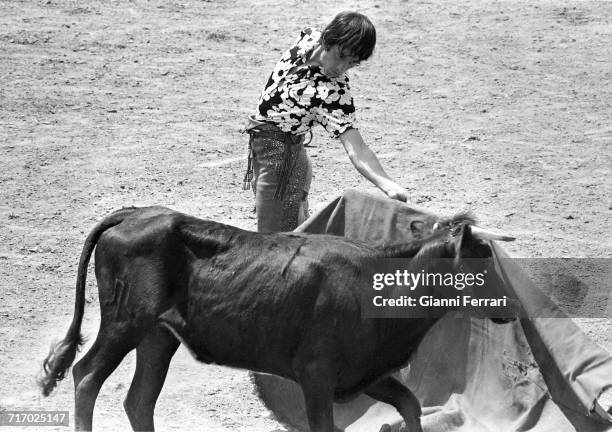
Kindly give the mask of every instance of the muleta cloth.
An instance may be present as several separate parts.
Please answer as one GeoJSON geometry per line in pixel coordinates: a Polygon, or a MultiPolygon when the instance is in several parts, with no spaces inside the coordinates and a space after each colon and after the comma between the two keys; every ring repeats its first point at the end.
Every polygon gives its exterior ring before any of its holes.
{"type": "MultiPolygon", "coordinates": [[[[414,392],[423,407],[422,423],[425,432],[494,432],[517,431],[544,432],[596,432],[612,430],[612,416],[598,402],[598,398],[612,389],[612,357],[584,334],[575,323],[553,304],[547,315],[555,318],[526,318],[499,325],[488,320],[447,314],[428,333],[406,367],[395,375],[414,392]]],[[[410,240],[411,232],[404,228],[416,221],[432,226],[439,218],[425,210],[414,208],[382,196],[349,190],[302,224],[296,231],[335,234],[377,245],[395,244],[410,240]]],[[[253,373],[252,378],[260,397],[279,420],[298,431],[309,431],[300,387],[293,382],[271,375],[253,373]]],[[[394,408],[363,395],[347,404],[334,404],[335,423],[338,428],[347,432],[378,432],[382,424],[389,423],[396,432],[402,420],[394,408]]],[[[510,294],[519,300],[529,316],[544,304],[550,309],[550,301],[530,280],[521,269],[513,266],[507,255],[495,242],[491,242],[494,258],[510,294]]]]}

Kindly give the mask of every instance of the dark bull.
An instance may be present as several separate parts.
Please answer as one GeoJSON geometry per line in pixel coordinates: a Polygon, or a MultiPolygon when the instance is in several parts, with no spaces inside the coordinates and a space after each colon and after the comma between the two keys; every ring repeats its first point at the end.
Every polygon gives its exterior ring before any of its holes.
{"type": "Polygon", "coordinates": [[[54,346],[44,362],[45,375],[40,382],[44,396],[49,395],[73,362],[78,348],[83,342],[80,332],[85,303],[85,285],[88,263],[95,247],[95,269],[99,290],[101,321],[99,333],[91,348],[73,368],[75,391],[75,427],[80,430],[91,430],[94,405],[101,386],[128,353],[135,348],[137,352],[136,371],[123,406],[134,430],[152,430],[155,403],[163,385],[170,361],[180,343],[184,343],[198,360],[278,375],[296,381],[303,390],[310,427],[313,432],[334,432],[332,402],[349,400],[363,392],[398,409],[410,431],[421,431],[419,402],[411,392],[389,374],[404,365],[425,334],[438,318],[418,319],[364,319],[361,312],[360,295],[372,286],[361,270],[365,262],[373,257],[408,258],[425,265],[439,258],[451,258],[457,265],[462,257],[488,257],[491,253],[484,239],[509,240],[472,229],[473,220],[465,215],[456,217],[408,244],[380,249],[337,236],[289,233],[260,234],[192,217],[160,207],[122,209],[108,216],[94,228],[87,238],[80,259],[76,287],[75,314],[65,338],[54,346]]]}

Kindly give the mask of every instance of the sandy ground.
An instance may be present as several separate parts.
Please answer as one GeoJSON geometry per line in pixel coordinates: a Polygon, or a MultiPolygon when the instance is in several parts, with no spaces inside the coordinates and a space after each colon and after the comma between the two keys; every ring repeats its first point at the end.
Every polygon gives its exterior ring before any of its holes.
{"type": "MultiPolygon", "coordinates": [[[[388,1],[188,1],[94,1],[27,0],[0,2],[0,354],[0,409],[73,409],[72,378],[66,379],[49,399],[40,397],[34,379],[51,341],[62,336],[72,316],[76,267],[85,234],[106,213],[122,206],[160,204],[195,215],[254,229],[253,194],[241,190],[246,139],[237,132],[246,115],[253,112],[260,91],[274,63],[305,25],[321,27],[342,9],[357,9],[369,15],[379,30],[375,57],[350,73],[361,131],[392,177],[411,190],[412,201],[444,215],[472,208],[485,226],[503,229],[519,238],[507,251],[521,257],[611,257],[612,167],[612,3],[601,1],[388,1]]],[[[157,408],[157,425],[163,430],[251,431],[272,432],[279,427],[254,395],[246,372],[197,364],[182,348],[175,357],[157,408]]],[[[349,187],[372,188],[352,168],[340,144],[317,131],[311,153],[315,175],[310,206],[317,208],[349,187]]],[[[95,413],[94,425],[104,431],[128,428],[121,404],[131,378],[135,358],[129,356],[102,389],[95,413]]],[[[607,350],[612,351],[612,324],[608,318],[578,320],[585,332],[607,350]]],[[[98,326],[97,296],[91,273],[83,334],[92,342],[98,326]]]]}

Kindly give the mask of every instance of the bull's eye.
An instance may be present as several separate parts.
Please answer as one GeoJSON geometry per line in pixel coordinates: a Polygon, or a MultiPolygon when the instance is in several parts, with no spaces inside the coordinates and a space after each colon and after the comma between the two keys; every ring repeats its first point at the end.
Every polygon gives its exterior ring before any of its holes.
{"type": "Polygon", "coordinates": [[[461,233],[461,231],[462,225],[456,225],[450,228],[450,232],[451,236],[455,237],[456,236],[461,233]]]}

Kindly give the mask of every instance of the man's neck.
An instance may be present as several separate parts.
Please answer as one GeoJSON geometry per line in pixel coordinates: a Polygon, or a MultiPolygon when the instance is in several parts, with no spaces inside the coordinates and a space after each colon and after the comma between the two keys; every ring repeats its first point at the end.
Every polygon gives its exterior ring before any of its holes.
{"type": "Polygon", "coordinates": [[[324,51],[322,44],[318,44],[313,50],[310,56],[306,62],[305,64],[310,65],[316,65],[321,66],[321,56],[324,51]]]}

